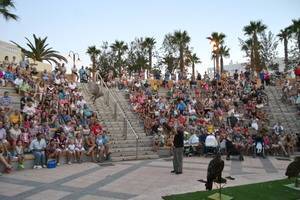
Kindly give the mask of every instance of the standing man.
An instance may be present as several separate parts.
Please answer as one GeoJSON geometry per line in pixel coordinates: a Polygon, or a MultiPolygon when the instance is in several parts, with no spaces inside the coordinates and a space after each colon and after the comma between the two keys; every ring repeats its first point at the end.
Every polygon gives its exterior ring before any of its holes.
{"type": "Polygon", "coordinates": [[[174,148],[173,151],[173,168],[174,170],[170,172],[172,173],[179,174],[182,174],[182,164],[183,156],[184,138],[184,132],[183,127],[181,124],[177,129],[177,131],[176,131],[173,143],[174,148]]]}

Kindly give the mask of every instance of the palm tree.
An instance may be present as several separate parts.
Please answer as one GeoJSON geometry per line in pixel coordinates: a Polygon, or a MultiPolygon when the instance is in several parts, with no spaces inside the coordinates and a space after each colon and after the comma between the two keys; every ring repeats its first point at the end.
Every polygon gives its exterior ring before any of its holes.
{"type": "Polygon", "coordinates": [[[185,55],[184,54],[187,48],[190,41],[190,37],[187,32],[188,31],[183,31],[183,32],[179,30],[180,31],[175,31],[171,37],[171,42],[176,48],[179,52],[179,62],[180,70],[183,74],[184,70],[184,59],[185,55]]]}
{"type": "Polygon", "coordinates": [[[116,63],[119,71],[119,75],[121,78],[122,74],[122,55],[128,50],[128,46],[126,45],[124,41],[119,41],[117,40],[110,46],[113,52],[116,53],[117,53],[117,63],[116,63]]]}
{"type": "Polygon", "coordinates": [[[288,41],[291,36],[290,32],[288,28],[284,28],[286,29],[281,29],[279,34],[277,36],[279,37],[280,41],[283,41],[284,45],[284,53],[285,59],[284,57],[285,66],[285,70],[289,69],[288,68],[288,41]]]}
{"type": "Polygon", "coordinates": [[[250,58],[250,68],[253,69],[253,65],[254,66],[252,62],[253,62],[253,42],[251,38],[246,40],[246,41],[243,40],[239,38],[241,45],[241,49],[243,52],[244,50],[246,54],[247,55],[245,56],[250,58]]]}
{"type": "Polygon", "coordinates": [[[287,28],[289,29],[289,30],[296,35],[298,46],[299,52],[300,54],[300,17],[299,19],[295,20],[297,19],[293,19],[292,22],[293,24],[287,28]]]}
{"type": "Polygon", "coordinates": [[[7,21],[11,19],[16,20],[18,20],[18,16],[10,12],[11,9],[15,9],[15,6],[13,1],[11,0],[0,0],[0,15],[2,15],[7,21]]]}
{"type": "Polygon", "coordinates": [[[219,66],[220,49],[220,44],[221,46],[224,42],[224,38],[227,36],[225,34],[216,32],[214,32],[211,34],[212,35],[206,38],[213,44],[213,49],[214,47],[212,54],[213,52],[216,62],[216,70],[220,75],[221,71],[221,70],[219,66]]]}
{"type": "Polygon", "coordinates": [[[220,60],[221,72],[223,72],[224,68],[223,58],[227,58],[231,55],[229,54],[230,48],[228,48],[225,44],[223,47],[223,44],[220,48],[220,53],[219,51],[220,55],[220,60]]]}
{"type": "Polygon", "coordinates": [[[258,39],[258,34],[261,34],[266,28],[267,30],[267,26],[265,25],[260,21],[250,21],[250,24],[244,27],[243,31],[246,32],[243,34],[250,36],[252,39],[253,44],[252,45],[253,51],[252,60],[251,59],[252,67],[254,67],[258,73],[260,70],[261,72],[262,66],[259,49],[260,49],[260,45],[258,39]]]}
{"type": "Polygon", "coordinates": [[[39,61],[41,62],[46,61],[52,64],[51,62],[53,62],[56,64],[58,64],[60,60],[61,61],[67,62],[67,59],[59,54],[59,52],[50,47],[47,47],[50,45],[46,43],[47,37],[44,38],[38,37],[37,38],[35,34],[33,34],[34,41],[34,45],[28,38],[25,37],[28,43],[26,44],[29,49],[29,50],[26,49],[15,42],[11,41],[13,43],[19,47],[21,49],[25,56],[34,60],[35,61],[39,61]]]}
{"type": "Polygon", "coordinates": [[[98,49],[97,49],[95,45],[91,46],[89,46],[86,53],[89,54],[90,58],[92,62],[92,75],[93,81],[95,81],[96,67],[97,69],[96,63],[98,55],[102,52],[98,49]]]}
{"type": "MultiPolygon", "coordinates": [[[[148,52],[149,66],[147,71],[147,75],[148,75],[150,69],[151,71],[152,67],[152,57],[154,45],[156,44],[155,38],[151,37],[146,37],[142,44],[144,48],[146,48],[148,52]]],[[[148,77],[150,76],[148,76],[146,76],[148,77]]]]}
{"type": "Polygon", "coordinates": [[[200,63],[201,63],[199,56],[198,58],[196,54],[197,53],[192,53],[194,54],[189,54],[189,58],[188,58],[192,65],[192,80],[195,80],[195,64],[200,63]]]}

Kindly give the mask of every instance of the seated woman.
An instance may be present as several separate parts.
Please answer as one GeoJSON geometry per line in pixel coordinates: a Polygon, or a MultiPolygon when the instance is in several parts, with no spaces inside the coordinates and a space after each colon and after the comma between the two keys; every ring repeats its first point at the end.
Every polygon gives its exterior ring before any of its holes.
{"type": "Polygon", "coordinates": [[[232,141],[231,137],[227,137],[226,142],[226,149],[227,155],[226,160],[230,160],[230,156],[233,155],[237,155],[239,156],[239,160],[242,161],[244,160],[243,155],[241,149],[238,149],[232,141]]]}
{"type": "Polygon", "coordinates": [[[50,142],[46,148],[46,154],[47,160],[51,159],[55,159],[58,167],[60,164],[60,150],[58,150],[58,145],[55,140],[56,139],[51,139],[50,142]]]}
{"type": "Polygon", "coordinates": [[[91,157],[91,161],[94,162],[95,162],[95,152],[96,154],[95,150],[96,152],[95,147],[96,149],[95,136],[92,134],[91,134],[87,136],[85,142],[86,148],[87,150],[86,155],[91,157]]]}
{"type": "Polygon", "coordinates": [[[10,165],[10,161],[7,149],[5,144],[1,141],[0,144],[0,163],[4,164],[5,168],[4,172],[6,173],[10,173],[12,169],[12,166],[10,165]]]}

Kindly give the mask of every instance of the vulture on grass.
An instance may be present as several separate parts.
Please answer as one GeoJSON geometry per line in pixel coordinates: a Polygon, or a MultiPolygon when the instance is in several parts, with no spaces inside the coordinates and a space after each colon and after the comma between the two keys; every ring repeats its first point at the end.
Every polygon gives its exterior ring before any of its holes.
{"type": "Polygon", "coordinates": [[[100,85],[94,82],[90,82],[88,87],[90,91],[91,95],[92,93],[91,101],[92,99],[94,104],[96,100],[97,99],[102,96],[103,96],[103,91],[102,93],[101,87],[100,85]]]}
{"type": "Polygon", "coordinates": [[[226,183],[226,179],[222,178],[222,172],[224,168],[224,162],[221,158],[221,157],[220,153],[217,153],[216,157],[210,161],[209,166],[208,164],[207,176],[207,180],[205,186],[206,184],[206,190],[212,190],[213,184],[213,182],[222,183],[226,183]]]}
{"type": "Polygon", "coordinates": [[[289,164],[286,170],[286,171],[285,175],[288,176],[289,180],[291,178],[296,178],[295,182],[295,186],[298,187],[298,177],[300,173],[300,156],[296,156],[298,157],[295,157],[294,161],[289,164]]]}

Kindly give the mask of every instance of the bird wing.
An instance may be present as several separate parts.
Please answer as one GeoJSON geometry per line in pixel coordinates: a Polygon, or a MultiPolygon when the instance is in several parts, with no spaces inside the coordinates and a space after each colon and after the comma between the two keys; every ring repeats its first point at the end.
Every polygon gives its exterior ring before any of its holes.
{"type": "Polygon", "coordinates": [[[290,163],[287,168],[286,171],[285,175],[289,177],[289,178],[298,176],[298,175],[300,171],[300,167],[299,164],[300,166],[299,162],[294,161],[290,163]]]}
{"type": "Polygon", "coordinates": [[[214,160],[211,160],[208,166],[207,173],[207,179],[212,179],[212,180],[216,178],[216,169],[217,165],[216,167],[217,164],[216,159],[212,159],[214,160]]]}

